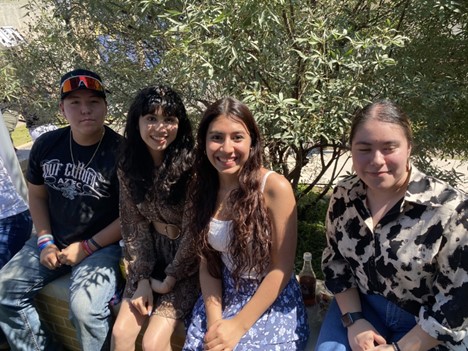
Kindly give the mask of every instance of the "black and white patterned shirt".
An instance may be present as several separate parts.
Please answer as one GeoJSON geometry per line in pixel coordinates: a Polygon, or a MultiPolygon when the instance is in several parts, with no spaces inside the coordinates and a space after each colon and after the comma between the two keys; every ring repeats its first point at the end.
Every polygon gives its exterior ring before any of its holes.
{"type": "Polygon", "coordinates": [[[356,175],[347,177],[335,187],[327,215],[327,246],[322,255],[322,266],[327,288],[335,294],[356,286],[362,293],[381,295],[417,317],[417,322],[426,333],[443,342],[449,350],[468,350],[468,198],[466,194],[453,188],[441,181],[425,175],[413,166],[406,195],[373,227],[370,212],[366,204],[366,186],[356,175]]]}

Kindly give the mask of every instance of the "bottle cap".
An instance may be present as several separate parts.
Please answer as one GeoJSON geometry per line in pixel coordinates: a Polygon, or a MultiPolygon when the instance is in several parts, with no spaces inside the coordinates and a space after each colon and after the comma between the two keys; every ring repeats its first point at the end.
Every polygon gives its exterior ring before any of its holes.
{"type": "Polygon", "coordinates": [[[312,259],[312,255],[311,252],[304,252],[303,257],[304,260],[310,260],[312,259]]]}

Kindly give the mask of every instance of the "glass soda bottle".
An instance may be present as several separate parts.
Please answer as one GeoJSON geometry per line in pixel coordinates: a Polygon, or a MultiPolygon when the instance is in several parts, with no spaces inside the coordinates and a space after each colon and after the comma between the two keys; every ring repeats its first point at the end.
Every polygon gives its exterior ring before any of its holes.
{"type": "Polygon", "coordinates": [[[313,270],[312,264],[311,262],[312,258],[312,254],[309,252],[305,252],[303,256],[304,261],[302,269],[299,274],[299,282],[304,302],[306,306],[311,306],[315,305],[316,301],[316,276],[313,270]]]}

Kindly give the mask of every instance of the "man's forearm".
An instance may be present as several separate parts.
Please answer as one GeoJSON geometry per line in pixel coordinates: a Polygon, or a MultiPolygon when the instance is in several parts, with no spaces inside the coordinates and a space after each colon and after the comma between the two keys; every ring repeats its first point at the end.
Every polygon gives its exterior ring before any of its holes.
{"type": "Polygon", "coordinates": [[[104,247],[117,242],[121,239],[121,235],[120,222],[119,218],[117,218],[107,226],[97,233],[91,238],[98,243],[102,247],[104,247]]]}
{"type": "Polygon", "coordinates": [[[41,188],[44,186],[38,186],[29,184],[29,208],[36,232],[38,237],[45,234],[53,234],[52,229],[50,224],[49,211],[47,199],[44,195],[45,189],[41,188]]]}

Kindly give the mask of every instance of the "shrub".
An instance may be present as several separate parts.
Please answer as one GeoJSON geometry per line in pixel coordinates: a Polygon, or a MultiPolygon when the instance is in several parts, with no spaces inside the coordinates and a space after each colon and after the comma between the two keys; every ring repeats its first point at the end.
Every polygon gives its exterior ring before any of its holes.
{"type": "Polygon", "coordinates": [[[303,262],[303,253],[307,251],[312,252],[312,265],[318,279],[323,279],[323,275],[321,269],[321,258],[323,250],[326,245],[325,228],[325,218],[328,205],[328,199],[316,201],[317,193],[311,192],[299,200],[297,204],[298,208],[298,238],[295,263],[296,274],[301,270],[303,262]]]}

